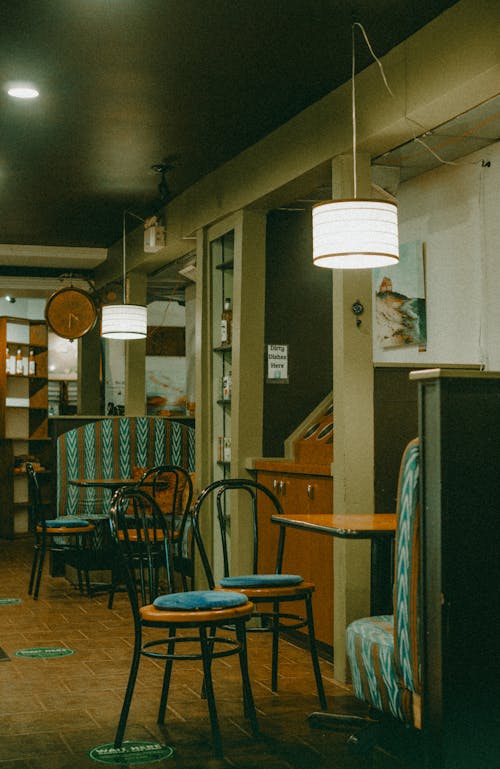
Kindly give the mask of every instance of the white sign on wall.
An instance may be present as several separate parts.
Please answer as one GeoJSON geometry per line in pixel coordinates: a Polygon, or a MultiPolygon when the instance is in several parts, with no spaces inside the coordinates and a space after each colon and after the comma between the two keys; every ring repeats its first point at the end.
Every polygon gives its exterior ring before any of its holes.
{"type": "Polygon", "coordinates": [[[267,346],[267,380],[272,382],[281,383],[288,383],[288,345],[275,345],[271,344],[267,346]]]}

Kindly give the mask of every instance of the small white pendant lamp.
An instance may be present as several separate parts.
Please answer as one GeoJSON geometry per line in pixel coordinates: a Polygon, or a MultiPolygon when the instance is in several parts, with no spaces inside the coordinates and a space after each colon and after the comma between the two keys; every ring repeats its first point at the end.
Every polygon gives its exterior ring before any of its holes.
{"type": "Polygon", "coordinates": [[[142,305],[127,304],[126,299],[126,230],[125,221],[127,211],[123,211],[122,249],[123,259],[123,304],[117,305],[106,305],[102,306],[101,329],[101,337],[109,339],[127,340],[142,339],[147,336],[147,307],[142,305]]]}
{"type": "Polygon", "coordinates": [[[356,25],[361,28],[372,54],[372,50],[363,27],[356,21],[352,26],[352,114],[353,136],[353,179],[354,199],[332,200],[315,205],[312,210],[313,250],[313,263],[318,266],[333,269],[364,269],[391,265],[399,262],[399,253],[397,207],[395,203],[383,200],[357,198],[355,75],[355,44],[354,33],[356,25]]]}

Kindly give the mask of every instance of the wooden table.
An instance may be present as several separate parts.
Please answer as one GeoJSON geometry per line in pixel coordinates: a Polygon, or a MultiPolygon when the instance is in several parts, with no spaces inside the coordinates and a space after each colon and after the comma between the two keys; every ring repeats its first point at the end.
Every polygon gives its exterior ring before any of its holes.
{"type": "MultiPolygon", "coordinates": [[[[371,539],[371,611],[373,615],[392,614],[393,552],[393,544],[397,519],[396,514],[341,514],[325,513],[323,514],[298,514],[290,516],[276,514],[271,516],[271,521],[280,526],[279,548],[281,554],[285,544],[285,536],[287,527],[305,530],[335,537],[351,539],[371,539]]],[[[311,728],[338,730],[347,728],[364,722],[362,718],[355,716],[340,717],[336,714],[321,711],[311,713],[308,718],[311,728]]]]}
{"type": "Polygon", "coordinates": [[[281,554],[285,545],[285,537],[287,527],[305,530],[335,537],[351,539],[371,539],[371,611],[373,615],[392,613],[393,546],[397,517],[395,513],[364,514],[345,514],[323,513],[321,514],[297,514],[290,516],[276,514],[271,516],[271,521],[280,526],[279,552],[281,554]]]}
{"type": "Polygon", "coordinates": [[[69,484],[82,488],[102,488],[114,490],[123,486],[132,486],[138,484],[140,481],[136,479],[128,478],[98,478],[94,479],[81,478],[77,479],[68,479],[69,484]]]}

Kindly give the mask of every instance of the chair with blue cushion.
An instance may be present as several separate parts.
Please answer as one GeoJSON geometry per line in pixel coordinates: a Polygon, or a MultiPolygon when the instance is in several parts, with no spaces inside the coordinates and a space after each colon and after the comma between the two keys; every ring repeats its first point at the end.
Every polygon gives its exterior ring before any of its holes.
{"type": "MultiPolygon", "coordinates": [[[[186,529],[189,525],[189,518],[193,493],[192,476],[188,471],[178,465],[161,465],[149,469],[137,468],[141,471],[133,474],[137,481],[137,487],[142,488],[155,499],[163,514],[164,524],[155,534],[161,539],[159,544],[167,537],[169,542],[172,556],[171,563],[173,571],[179,573],[184,591],[188,589],[187,578],[193,575],[192,559],[187,559],[182,550],[186,529]]],[[[107,608],[112,608],[115,593],[118,586],[117,581],[118,575],[113,573],[107,608]]],[[[146,584],[143,578],[142,583],[142,602],[146,601],[146,584]]],[[[157,589],[149,587],[150,596],[157,589]]],[[[154,575],[150,574],[148,579],[152,579],[154,575]]]]}
{"type": "Polygon", "coordinates": [[[176,593],[171,591],[171,544],[164,516],[155,500],[143,489],[135,487],[123,487],[114,494],[110,514],[110,522],[116,557],[115,567],[120,571],[120,580],[126,584],[134,620],[134,648],[129,678],[114,743],[116,748],[122,745],[141,656],[165,661],[157,723],[164,724],[173,661],[202,661],[204,690],[207,700],[214,751],[217,757],[222,757],[223,751],[212,677],[212,660],[238,654],[242,681],[244,713],[249,718],[253,734],[257,735],[258,729],[248,670],[246,643],[246,623],[253,613],[253,604],[241,592],[191,591],[176,593]],[[165,631],[165,637],[159,639],[156,632],[153,639],[143,642],[143,631],[150,628],[165,631]],[[229,624],[236,628],[236,636],[227,637],[216,635],[217,630],[229,624]],[[138,583],[148,585],[148,604],[144,605],[139,600],[143,590],[138,590],[138,583]],[[161,565],[163,569],[161,588],[164,593],[154,596],[158,583],[156,576],[161,565]]]}
{"type": "MultiPolygon", "coordinates": [[[[208,584],[212,590],[216,587],[212,567],[201,535],[200,520],[204,513],[209,513],[212,506],[218,523],[217,530],[220,536],[220,545],[223,567],[223,575],[218,590],[242,591],[260,610],[256,613],[261,619],[259,627],[251,628],[272,633],[272,658],[271,683],[273,692],[278,690],[278,655],[280,634],[301,628],[307,628],[309,648],[321,710],[325,710],[327,705],[320,669],[314,629],[312,598],[315,587],[313,583],[304,581],[300,575],[282,573],[283,548],[278,548],[274,573],[261,575],[258,570],[259,534],[257,508],[259,495],[264,495],[272,505],[273,513],[284,514],[279,502],[271,491],[258,482],[248,479],[227,479],[214,482],[204,489],[196,501],[193,511],[194,538],[199,549],[208,584]],[[247,543],[252,566],[251,573],[231,575],[228,539],[228,524],[231,518],[231,509],[237,501],[236,495],[240,495],[240,502],[247,501],[246,508],[250,517],[251,540],[247,543]],[[304,614],[290,613],[286,604],[301,602],[304,607],[304,614]]],[[[241,503],[238,507],[238,516],[245,507],[241,503]]]]}
{"type": "Polygon", "coordinates": [[[94,525],[84,519],[73,516],[63,516],[51,519],[46,519],[43,508],[37,474],[32,464],[27,462],[26,467],[28,481],[30,508],[30,530],[35,534],[34,553],[30,578],[28,592],[34,599],[38,599],[40,584],[45,558],[47,552],[64,554],[65,561],[74,565],[77,570],[79,589],[83,592],[82,572],[85,572],[87,593],[90,596],[89,572],[86,566],[86,553],[89,543],[89,538],[94,530],[94,525]]]}
{"type": "Polygon", "coordinates": [[[369,725],[369,728],[350,738],[351,745],[360,747],[372,745],[384,715],[388,715],[412,727],[420,728],[420,700],[421,694],[419,636],[420,558],[419,447],[418,439],[414,439],[405,447],[400,466],[397,499],[397,523],[395,549],[393,603],[394,611],[392,615],[371,616],[353,621],[346,630],[346,644],[355,696],[369,706],[373,720],[332,714],[312,714],[311,726],[337,728],[369,725]]]}

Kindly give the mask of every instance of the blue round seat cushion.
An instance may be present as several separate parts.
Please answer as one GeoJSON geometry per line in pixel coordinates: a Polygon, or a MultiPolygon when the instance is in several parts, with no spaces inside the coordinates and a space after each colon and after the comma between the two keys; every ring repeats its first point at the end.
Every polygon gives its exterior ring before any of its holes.
{"type": "Polygon", "coordinates": [[[220,582],[221,587],[228,588],[238,588],[242,589],[249,588],[261,588],[284,587],[289,587],[298,585],[302,583],[303,579],[300,575],[286,574],[248,574],[222,578],[220,582]]]}
{"type": "Polygon", "coordinates": [[[68,516],[62,516],[54,519],[46,520],[45,523],[48,528],[58,528],[63,527],[67,528],[78,527],[84,527],[89,525],[89,522],[86,520],[72,517],[68,516]]]}
{"type": "Polygon", "coordinates": [[[232,608],[246,604],[248,600],[244,594],[209,590],[205,591],[200,590],[198,591],[188,591],[180,593],[167,594],[159,596],[154,600],[153,605],[156,609],[171,611],[201,611],[232,608]]]}

